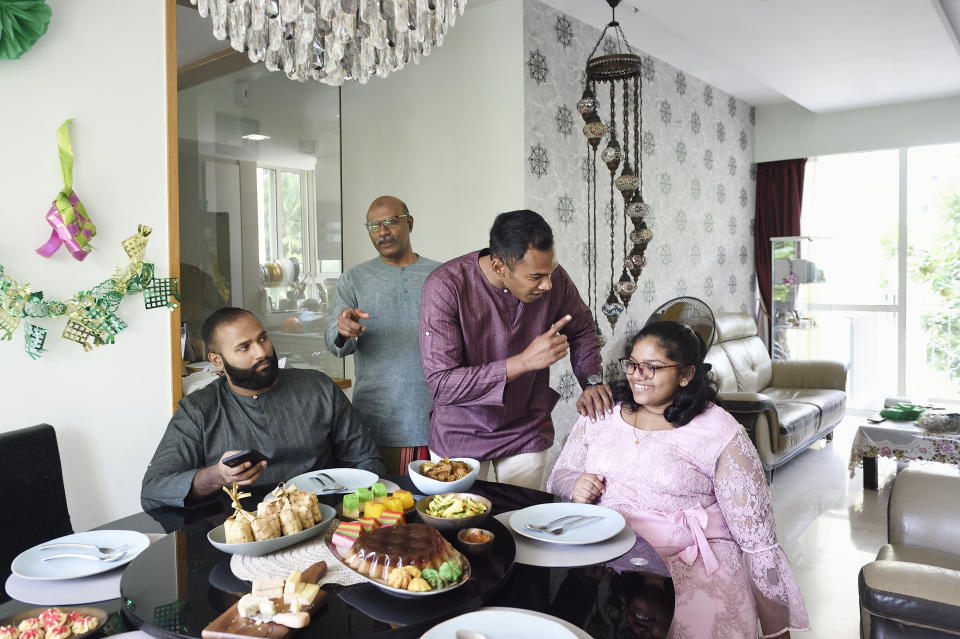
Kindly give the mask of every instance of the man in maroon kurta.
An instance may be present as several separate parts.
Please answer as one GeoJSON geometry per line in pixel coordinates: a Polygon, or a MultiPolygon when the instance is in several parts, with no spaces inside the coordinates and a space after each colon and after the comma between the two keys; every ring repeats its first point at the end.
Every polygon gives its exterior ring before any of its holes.
{"type": "Polygon", "coordinates": [[[438,456],[471,457],[482,460],[481,478],[492,463],[499,481],[540,489],[548,450],[554,441],[554,430],[550,415],[560,395],[549,386],[549,366],[570,353],[572,367],[584,390],[576,405],[580,414],[592,416],[613,409],[609,388],[602,383],[600,349],[594,330],[594,319],[565,270],[556,263],[551,227],[536,212],[524,210],[500,214],[490,231],[490,248],[476,251],[450,261],[435,270],[425,281],[421,302],[420,349],[425,376],[434,400],[429,441],[430,451],[438,456]]]}

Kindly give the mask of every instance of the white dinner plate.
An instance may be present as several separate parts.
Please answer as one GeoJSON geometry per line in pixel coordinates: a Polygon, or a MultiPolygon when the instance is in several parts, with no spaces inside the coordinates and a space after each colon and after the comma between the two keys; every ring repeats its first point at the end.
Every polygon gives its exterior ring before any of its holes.
{"type": "Polygon", "coordinates": [[[290,535],[285,535],[267,540],[239,543],[226,543],[224,525],[220,525],[208,532],[207,536],[210,543],[223,552],[230,554],[242,554],[252,556],[262,556],[303,542],[318,536],[329,526],[335,516],[335,509],[321,502],[319,506],[323,520],[312,527],[290,535]]]}
{"type": "Polygon", "coordinates": [[[127,564],[151,544],[147,535],[135,531],[123,530],[96,530],[68,535],[39,544],[19,554],[11,564],[11,570],[15,575],[27,579],[49,580],[78,578],[105,572],[127,564]],[[78,553],[96,555],[96,550],[74,546],[62,546],[40,551],[41,546],[65,542],[87,544],[110,548],[124,547],[125,554],[118,559],[110,562],[76,558],[65,558],[43,561],[43,557],[65,553],[78,553]]]}
{"type": "Polygon", "coordinates": [[[463,629],[481,633],[488,639],[529,639],[537,637],[547,639],[577,639],[576,635],[565,627],[560,620],[546,616],[533,615],[517,610],[499,609],[501,610],[481,610],[464,614],[446,621],[434,627],[421,636],[421,639],[456,639],[456,631],[463,629]]]}
{"type": "Polygon", "coordinates": [[[520,535],[510,528],[509,519],[516,510],[495,515],[495,518],[507,527],[515,541],[516,549],[515,563],[543,567],[573,567],[588,566],[615,560],[631,550],[637,542],[637,536],[629,526],[625,526],[619,533],[604,541],[590,544],[554,544],[520,535]]]}
{"type": "Polygon", "coordinates": [[[509,521],[510,527],[519,534],[534,539],[551,543],[576,545],[597,543],[609,539],[622,531],[627,523],[621,514],[608,508],[591,504],[565,503],[548,503],[531,506],[517,511],[512,514],[509,521]],[[525,524],[544,525],[566,515],[600,516],[601,519],[574,525],[560,535],[528,529],[525,524]]]}
{"type": "Polygon", "coordinates": [[[358,488],[366,488],[378,481],[378,476],[374,473],[366,470],[350,468],[334,468],[307,472],[285,481],[287,485],[296,484],[298,489],[319,494],[349,494],[358,488]],[[318,473],[324,473],[343,486],[344,490],[336,491],[326,491],[324,486],[329,484],[317,478],[318,473]]]}

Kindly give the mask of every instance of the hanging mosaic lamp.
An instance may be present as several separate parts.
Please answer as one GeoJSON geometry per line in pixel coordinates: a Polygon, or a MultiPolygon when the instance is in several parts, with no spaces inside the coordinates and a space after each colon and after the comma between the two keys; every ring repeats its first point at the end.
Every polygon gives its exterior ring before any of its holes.
{"type": "Polygon", "coordinates": [[[606,339],[601,330],[598,324],[595,319],[594,323],[595,331],[596,338],[598,342],[600,347],[603,348],[606,344],[606,339]]]}
{"type": "Polygon", "coordinates": [[[638,189],[633,195],[626,207],[626,213],[636,225],[637,220],[644,218],[650,211],[650,207],[643,199],[638,189]]]}
{"type": "Polygon", "coordinates": [[[597,101],[592,91],[591,91],[589,87],[585,88],[581,98],[576,105],[585,122],[590,122],[590,117],[596,113],[597,101]]]}
{"type": "Polygon", "coordinates": [[[600,156],[602,161],[606,164],[612,175],[616,172],[623,155],[619,142],[617,141],[615,131],[611,129],[610,134],[610,139],[606,147],[600,156]]]}
{"type": "Polygon", "coordinates": [[[639,277],[646,264],[646,257],[642,254],[645,249],[634,245],[634,248],[624,261],[624,266],[635,280],[639,277]]]}
{"type": "Polygon", "coordinates": [[[583,131],[584,134],[588,139],[595,152],[598,147],[599,142],[606,132],[606,127],[601,121],[599,117],[594,113],[584,126],[583,131]]]}
{"type": "Polygon", "coordinates": [[[624,314],[625,308],[623,305],[618,299],[613,286],[611,288],[606,301],[601,308],[602,313],[606,316],[608,321],[611,325],[611,329],[615,328],[616,323],[620,315],[624,314]]]}
{"type": "MultiPolygon", "coordinates": [[[[586,60],[583,96],[576,106],[586,122],[583,131],[589,142],[585,161],[588,199],[587,208],[588,234],[588,291],[594,317],[598,317],[600,310],[613,328],[637,288],[630,275],[633,271],[626,266],[627,250],[627,207],[636,192],[642,188],[642,159],[639,155],[642,107],[641,83],[642,59],[634,54],[614,13],[621,0],[606,0],[613,14],[586,60]],[[596,297],[589,294],[599,292],[598,271],[598,256],[596,252],[597,210],[597,174],[594,165],[600,140],[606,134],[609,139],[600,155],[609,171],[609,207],[604,218],[610,222],[610,280],[606,302],[598,310],[596,297]],[[609,91],[609,101],[604,100],[603,121],[600,116],[601,106],[599,99],[598,83],[609,91]],[[623,254],[619,254],[617,224],[618,217],[623,223],[623,254]],[[615,203],[614,188],[620,191],[624,204],[622,215],[615,203]],[[622,262],[624,266],[620,282],[615,280],[615,265],[622,262]],[[631,167],[631,150],[633,154],[632,162],[637,171],[631,167]],[[616,172],[623,166],[619,177],[616,172]]],[[[638,223],[634,220],[635,231],[638,223]]]]}
{"type": "Polygon", "coordinates": [[[637,286],[631,277],[631,275],[625,267],[619,280],[615,286],[615,290],[620,299],[623,303],[625,308],[629,306],[630,300],[637,289],[637,286]]]}
{"type": "Polygon", "coordinates": [[[624,163],[624,167],[620,176],[615,179],[615,185],[623,197],[625,205],[629,203],[634,194],[637,190],[639,186],[639,177],[633,171],[627,158],[624,163]]]}
{"type": "Polygon", "coordinates": [[[636,245],[646,245],[653,237],[652,231],[646,227],[641,229],[636,229],[630,233],[630,240],[636,245]]]}

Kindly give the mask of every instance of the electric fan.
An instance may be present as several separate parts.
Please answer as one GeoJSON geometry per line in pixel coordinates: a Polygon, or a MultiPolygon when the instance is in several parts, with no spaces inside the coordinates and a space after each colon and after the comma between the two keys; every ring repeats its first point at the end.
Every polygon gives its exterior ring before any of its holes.
{"type": "Polygon", "coordinates": [[[647,325],[656,321],[676,321],[690,326],[703,340],[705,347],[704,354],[708,351],[716,337],[715,319],[712,311],[706,303],[697,298],[685,296],[672,299],[663,304],[653,312],[647,321],[647,325]]]}

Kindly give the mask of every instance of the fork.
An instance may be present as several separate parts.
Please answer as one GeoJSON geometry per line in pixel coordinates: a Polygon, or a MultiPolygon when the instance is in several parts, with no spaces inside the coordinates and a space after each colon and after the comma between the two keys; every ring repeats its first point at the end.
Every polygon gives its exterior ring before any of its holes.
{"type": "Polygon", "coordinates": [[[325,473],[319,472],[316,477],[321,478],[320,483],[324,485],[323,490],[325,492],[329,492],[345,490],[344,486],[325,473]],[[328,486],[326,482],[330,483],[328,486]]]}
{"type": "Polygon", "coordinates": [[[62,553],[43,557],[41,561],[46,561],[54,559],[65,558],[78,558],[92,560],[96,561],[111,562],[118,560],[126,554],[126,551],[120,550],[113,553],[101,556],[79,553],[62,553]]]}
{"type": "Polygon", "coordinates": [[[600,516],[580,516],[580,517],[568,522],[566,522],[561,526],[553,528],[547,528],[542,530],[528,525],[528,528],[532,528],[540,532],[545,532],[554,535],[561,535],[565,530],[575,526],[581,525],[589,521],[604,518],[600,516]]]}
{"type": "Polygon", "coordinates": [[[581,515],[566,515],[568,516],[561,517],[551,521],[544,525],[526,524],[527,528],[543,532],[558,525],[567,520],[576,520],[585,516],[581,515]]]}
{"type": "Polygon", "coordinates": [[[109,555],[121,550],[126,549],[130,544],[128,543],[118,547],[114,548],[101,547],[91,544],[64,542],[57,542],[40,547],[39,550],[45,550],[65,546],[87,548],[95,550],[103,555],[109,555]]]}

